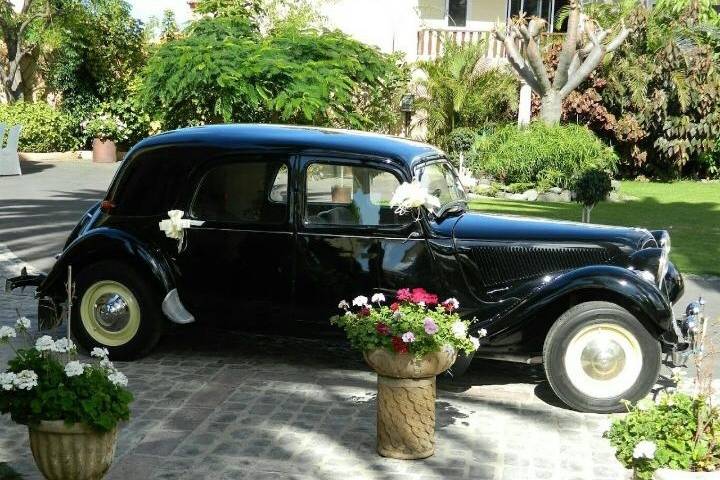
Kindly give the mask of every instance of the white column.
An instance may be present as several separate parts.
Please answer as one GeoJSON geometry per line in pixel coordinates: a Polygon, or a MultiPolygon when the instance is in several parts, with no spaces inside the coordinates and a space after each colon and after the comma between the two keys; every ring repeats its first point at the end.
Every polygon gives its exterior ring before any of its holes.
{"type": "Polygon", "coordinates": [[[518,116],[518,126],[522,127],[527,125],[530,123],[531,115],[532,88],[523,81],[520,91],[519,105],[518,116]]]}

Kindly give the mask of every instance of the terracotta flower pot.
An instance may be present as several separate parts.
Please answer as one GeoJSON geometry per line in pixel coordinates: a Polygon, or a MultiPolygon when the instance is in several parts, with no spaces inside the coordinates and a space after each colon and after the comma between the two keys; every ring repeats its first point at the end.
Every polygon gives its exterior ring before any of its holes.
{"type": "Polygon", "coordinates": [[[93,149],[93,163],[113,163],[117,161],[117,150],[115,142],[108,140],[102,140],[98,138],[95,138],[92,143],[93,149]]]}
{"type": "Polygon", "coordinates": [[[382,348],[364,353],[365,361],[378,373],[377,416],[377,450],[380,455],[398,459],[417,459],[426,458],[434,454],[436,376],[449,368],[455,361],[457,354],[454,350],[446,350],[417,358],[409,354],[395,354],[382,348]]]}
{"type": "Polygon", "coordinates": [[[117,442],[117,427],[109,432],[98,432],[82,424],[73,424],[68,426],[62,421],[42,421],[38,426],[29,426],[29,433],[31,449],[37,466],[47,480],[101,480],[110,467],[114,456],[117,442]]]}

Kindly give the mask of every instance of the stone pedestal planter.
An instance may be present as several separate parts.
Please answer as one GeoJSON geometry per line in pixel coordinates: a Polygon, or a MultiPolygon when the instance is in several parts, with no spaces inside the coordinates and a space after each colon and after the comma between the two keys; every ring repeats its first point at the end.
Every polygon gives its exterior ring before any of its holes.
{"type": "Polygon", "coordinates": [[[110,467],[114,456],[117,442],[117,428],[109,432],[98,432],[82,424],[74,424],[67,427],[63,421],[43,421],[39,425],[29,427],[30,446],[37,466],[47,480],[97,480],[102,479],[110,467]]]}
{"type": "Polygon", "coordinates": [[[457,353],[452,350],[433,353],[418,359],[409,354],[396,354],[383,349],[379,349],[364,353],[365,361],[378,373],[377,416],[377,451],[382,456],[399,459],[419,459],[431,456],[434,452],[436,376],[449,368],[454,363],[457,353]]]}
{"type": "Polygon", "coordinates": [[[93,141],[93,162],[98,163],[113,163],[117,161],[117,151],[116,144],[110,140],[101,140],[96,137],[93,141]]]}

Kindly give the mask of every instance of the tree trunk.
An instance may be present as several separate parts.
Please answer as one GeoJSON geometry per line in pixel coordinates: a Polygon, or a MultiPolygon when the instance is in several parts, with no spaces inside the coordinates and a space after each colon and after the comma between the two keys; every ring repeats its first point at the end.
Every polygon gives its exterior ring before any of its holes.
{"type": "Polygon", "coordinates": [[[4,86],[5,88],[5,92],[8,103],[13,103],[21,101],[24,99],[24,93],[25,89],[20,66],[14,61],[10,61],[10,71],[15,73],[10,77],[8,78],[4,86]]]}
{"type": "Polygon", "coordinates": [[[541,98],[541,110],[540,115],[543,122],[548,125],[556,125],[560,123],[562,111],[562,97],[559,91],[551,89],[541,98]]]}
{"type": "Polygon", "coordinates": [[[590,215],[592,210],[594,206],[591,206],[583,205],[582,220],[583,223],[590,223],[590,215]]]}

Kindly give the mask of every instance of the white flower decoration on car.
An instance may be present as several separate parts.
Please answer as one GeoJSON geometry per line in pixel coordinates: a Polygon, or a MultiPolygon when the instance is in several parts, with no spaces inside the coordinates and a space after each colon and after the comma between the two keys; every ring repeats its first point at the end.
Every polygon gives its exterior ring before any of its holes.
{"type": "Polygon", "coordinates": [[[23,370],[17,374],[14,380],[14,384],[18,389],[23,390],[30,390],[35,387],[38,383],[38,375],[34,371],[30,370],[23,370]]]}
{"type": "Polygon", "coordinates": [[[182,244],[184,237],[184,230],[194,226],[200,226],[205,222],[201,221],[182,218],[184,215],[184,211],[180,210],[170,210],[168,213],[169,218],[159,222],[159,229],[164,232],[167,237],[178,240],[178,250],[182,250],[182,244]]]}
{"type": "Polygon", "coordinates": [[[55,343],[53,339],[49,335],[45,335],[36,340],[35,349],[42,352],[45,351],[52,351],[55,347],[55,343]]]}
{"type": "Polygon", "coordinates": [[[651,441],[643,440],[638,443],[635,447],[633,451],[633,459],[653,459],[655,456],[656,448],[656,444],[651,441]]]}
{"type": "Polygon", "coordinates": [[[360,296],[355,297],[352,302],[352,305],[360,307],[367,306],[368,300],[368,298],[364,296],[360,295],[360,296]]]}
{"type": "Polygon", "coordinates": [[[376,293],[372,295],[371,300],[372,303],[378,303],[385,302],[386,300],[384,294],[380,293],[376,293]]]}
{"type": "Polygon", "coordinates": [[[115,385],[124,387],[128,385],[128,380],[126,376],[122,373],[117,371],[114,371],[114,372],[108,375],[108,380],[115,385]]]}
{"type": "Polygon", "coordinates": [[[65,372],[66,376],[71,377],[78,376],[83,374],[86,366],[78,361],[71,361],[66,364],[65,368],[65,372]]]}
{"type": "Polygon", "coordinates": [[[0,327],[0,340],[6,340],[10,338],[13,338],[17,336],[15,329],[12,328],[7,326],[4,326],[0,327]]]}
{"type": "Polygon", "coordinates": [[[423,206],[432,211],[440,208],[441,204],[437,196],[431,195],[426,187],[416,180],[413,180],[411,183],[405,182],[397,187],[390,202],[390,206],[394,208],[396,213],[400,215],[404,214],[414,208],[418,208],[423,206]]]}

